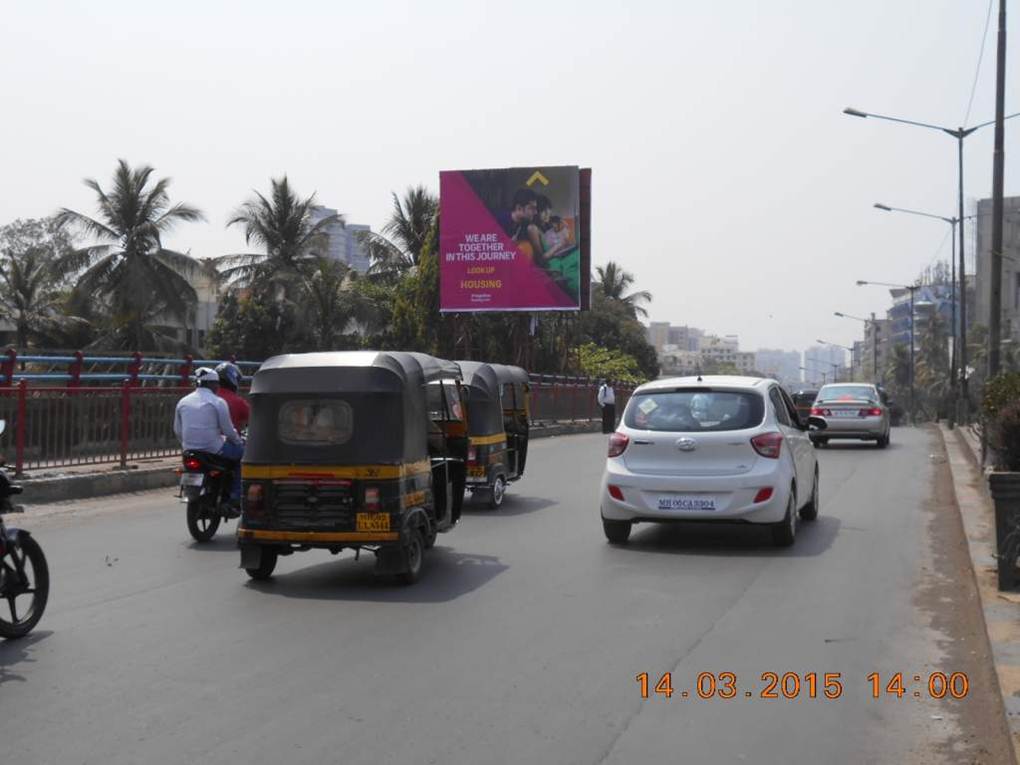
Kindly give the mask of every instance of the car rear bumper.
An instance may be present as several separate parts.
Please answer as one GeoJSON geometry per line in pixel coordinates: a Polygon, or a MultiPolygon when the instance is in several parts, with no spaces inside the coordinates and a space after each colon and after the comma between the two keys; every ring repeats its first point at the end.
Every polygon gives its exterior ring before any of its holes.
{"type": "Polygon", "coordinates": [[[672,521],[702,521],[776,523],[784,518],[790,491],[790,479],[783,476],[779,461],[759,460],[758,464],[768,463],[746,474],[723,476],[682,476],[634,474],[617,463],[608,464],[603,476],[601,488],[601,517],[610,520],[645,521],[661,522],[672,521]],[[697,500],[711,499],[716,506],[714,510],[664,510],[659,508],[659,498],[680,495],[697,500]],[[762,502],[755,503],[754,498],[762,488],[772,488],[772,497],[762,502]],[[610,496],[609,485],[617,487],[623,495],[622,501],[610,496]]]}
{"type": "Polygon", "coordinates": [[[825,428],[812,433],[812,437],[833,438],[878,438],[884,436],[888,431],[888,422],[882,417],[833,418],[823,418],[826,424],[825,428]]]}

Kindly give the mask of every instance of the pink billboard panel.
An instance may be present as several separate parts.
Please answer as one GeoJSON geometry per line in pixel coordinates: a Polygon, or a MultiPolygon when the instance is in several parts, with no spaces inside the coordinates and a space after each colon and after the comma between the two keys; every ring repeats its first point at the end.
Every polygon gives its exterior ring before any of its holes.
{"type": "Polygon", "coordinates": [[[579,169],[575,165],[488,170],[446,171],[440,173],[441,218],[440,223],[440,308],[442,312],[579,310],[581,306],[581,224],[579,212],[579,169]]]}

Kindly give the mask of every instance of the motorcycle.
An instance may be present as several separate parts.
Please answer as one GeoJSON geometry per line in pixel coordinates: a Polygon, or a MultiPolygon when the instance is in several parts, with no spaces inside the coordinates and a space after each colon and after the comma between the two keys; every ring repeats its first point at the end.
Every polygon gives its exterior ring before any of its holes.
{"type": "Polygon", "coordinates": [[[221,523],[239,517],[239,512],[229,503],[233,465],[218,455],[207,452],[188,450],[182,454],[183,469],[178,470],[180,477],[178,498],[187,505],[187,526],[191,535],[197,542],[204,543],[212,539],[221,523]]]}
{"type": "MultiPolygon", "coordinates": [[[[23,512],[23,507],[13,504],[11,497],[22,493],[22,487],[10,483],[4,471],[0,468],[0,637],[11,639],[23,637],[33,629],[42,617],[48,599],[49,581],[48,565],[41,547],[28,531],[6,526],[4,519],[5,515],[23,512]]],[[[6,425],[5,420],[0,420],[0,435],[4,432],[6,425]]],[[[4,464],[0,458],[0,467],[4,464]]]]}

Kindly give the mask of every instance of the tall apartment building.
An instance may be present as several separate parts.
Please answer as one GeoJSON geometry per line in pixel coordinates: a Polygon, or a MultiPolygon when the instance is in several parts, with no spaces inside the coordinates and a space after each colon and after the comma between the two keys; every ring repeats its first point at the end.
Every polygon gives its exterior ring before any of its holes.
{"type": "Polygon", "coordinates": [[[669,345],[683,350],[698,351],[700,339],[704,335],[704,331],[694,327],[683,325],[672,325],[668,322],[651,322],[647,329],[647,337],[650,344],[661,354],[669,345]]]}
{"type": "MultiPolygon", "coordinates": [[[[359,232],[370,232],[370,227],[366,225],[349,223],[342,225],[339,220],[335,220],[326,225],[324,232],[327,238],[326,251],[324,255],[345,263],[361,273],[367,272],[370,265],[370,261],[358,237],[359,232]]],[[[337,215],[336,209],[319,206],[310,209],[311,222],[316,223],[328,217],[337,215]]]]}
{"type": "MultiPolygon", "coordinates": [[[[1020,341],[1020,196],[1004,197],[1003,247],[1001,293],[1001,335],[1003,340],[1020,341]]],[[[979,325],[988,326],[990,317],[992,206],[993,199],[980,199],[977,204],[976,231],[976,262],[975,301],[968,305],[968,325],[979,325]]]]}
{"type": "Polygon", "coordinates": [[[835,381],[847,375],[846,364],[846,352],[842,347],[827,345],[816,345],[808,348],[804,353],[805,381],[816,384],[835,381]]]}
{"type": "Polygon", "coordinates": [[[796,351],[786,351],[778,349],[761,349],[755,352],[755,369],[766,376],[773,378],[785,383],[795,383],[800,381],[801,353],[796,351]]]}

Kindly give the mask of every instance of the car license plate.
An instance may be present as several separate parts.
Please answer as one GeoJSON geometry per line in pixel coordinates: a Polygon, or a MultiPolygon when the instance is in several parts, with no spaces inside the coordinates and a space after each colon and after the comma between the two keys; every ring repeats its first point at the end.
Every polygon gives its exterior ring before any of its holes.
{"type": "Polygon", "coordinates": [[[201,486],[205,475],[198,473],[185,473],[181,475],[180,485],[183,487],[186,486],[201,486]]]}
{"type": "Polygon", "coordinates": [[[390,518],[389,514],[383,513],[357,513],[356,518],[356,527],[358,532],[386,532],[390,531],[390,518]]]}
{"type": "Polygon", "coordinates": [[[699,511],[716,511],[715,497],[706,497],[675,495],[659,496],[658,503],[658,510],[699,511]]]}
{"type": "Polygon", "coordinates": [[[835,418],[850,418],[858,416],[858,410],[832,410],[831,416],[835,418]]]}

